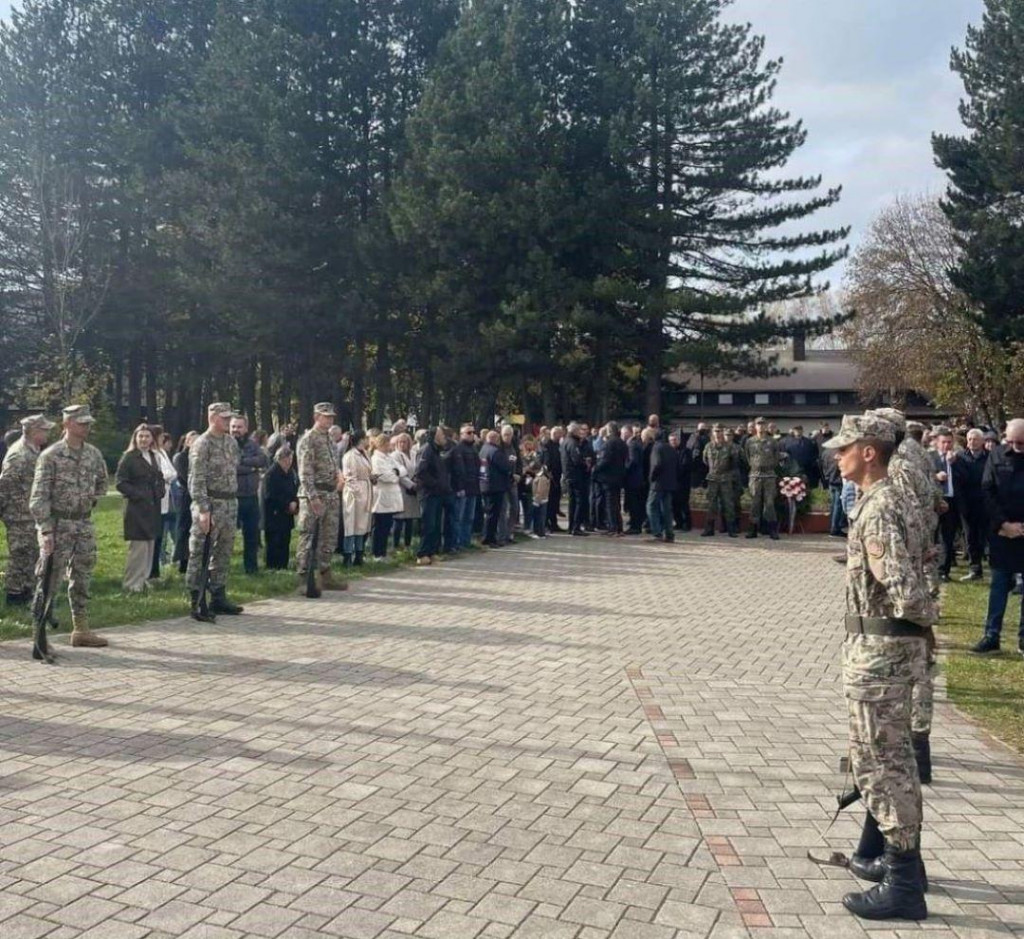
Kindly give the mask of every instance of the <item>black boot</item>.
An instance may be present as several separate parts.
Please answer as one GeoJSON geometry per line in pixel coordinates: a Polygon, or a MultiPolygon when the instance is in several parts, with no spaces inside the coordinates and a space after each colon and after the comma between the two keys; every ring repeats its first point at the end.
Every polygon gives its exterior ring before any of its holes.
{"type": "Polygon", "coordinates": [[[343,553],[343,568],[352,568],[352,553],[343,553]]]}
{"type": "Polygon", "coordinates": [[[738,523],[734,522],[729,524],[727,529],[728,537],[733,538],[739,538],[739,532],[738,523]]]}
{"type": "Polygon", "coordinates": [[[885,846],[884,838],[879,828],[877,821],[871,813],[867,811],[859,843],[854,854],[850,859],[849,868],[857,877],[874,882],[880,882],[884,875],[884,867],[882,862],[885,846]]]}
{"type": "Polygon", "coordinates": [[[857,917],[872,920],[904,919],[917,921],[927,919],[927,911],[921,874],[923,869],[919,848],[901,852],[892,845],[886,845],[883,864],[884,876],[881,882],[866,892],[848,894],[843,899],[843,905],[857,917]]]}
{"type": "Polygon", "coordinates": [[[753,539],[758,537],[758,528],[756,524],[751,524],[751,525],[745,537],[748,539],[753,539]]]}
{"type": "Polygon", "coordinates": [[[920,781],[923,784],[930,784],[932,780],[932,769],[930,749],[930,733],[911,733],[914,752],[918,768],[920,781]]]}
{"type": "Polygon", "coordinates": [[[706,524],[702,532],[701,533],[701,537],[710,537],[715,535],[715,528],[713,524],[706,524]]]}
{"type": "Polygon", "coordinates": [[[203,609],[200,603],[200,593],[197,589],[190,592],[190,614],[193,619],[199,622],[216,622],[215,616],[207,610],[203,609]]]}
{"type": "Polygon", "coordinates": [[[769,536],[771,540],[779,540],[779,522],[773,522],[769,524],[769,536]]]}
{"type": "Polygon", "coordinates": [[[243,608],[229,600],[226,595],[226,588],[220,587],[212,589],[212,597],[210,605],[210,612],[217,614],[236,615],[243,613],[243,608]]]}
{"type": "Polygon", "coordinates": [[[356,551],[354,559],[354,566],[363,566],[364,551],[356,551]]]}

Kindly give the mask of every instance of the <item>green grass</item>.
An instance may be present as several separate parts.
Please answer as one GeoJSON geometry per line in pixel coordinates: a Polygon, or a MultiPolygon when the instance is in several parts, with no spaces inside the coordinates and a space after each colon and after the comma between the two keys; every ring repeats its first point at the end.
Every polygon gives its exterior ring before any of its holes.
{"type": "Polygon", "coordinates": [[[988,582],[950,583],[944,590],[943,613],[939,629],[940,639],[945,655],[942,665],[946,678],[949,697],[952,702],[991,733],[1020,752],[1024,752],[1024,660],[1017,651],[1017,627],[1020,597],[1011,595],[1004,620],[1003,652],[981,656],[971,655],[967,650],[982,638],[988,598],[988,582]]]}
{"type": "MultiPolygon", "coordinates": [[[[121,587],[127,548],[122,532],[122,496],[113,493],[101,499],[94,516],[98,546],[98,558],[90,589],[89,618],[93,628],[134,624],[188,615],[188,604],[183,577],[174,565],[161,567],[161,581],[152,585],[146,594],[125,594],[121,587]]],[[[257,576],[245,575],[242,570],[241,533],[235,539],[235,551],[228,586],[228,596],[240,603],[291,593],[299,585],[294,571],[261,571],[257,576]]],[[[31,636],[31,618],[27,608],[0,606],[0,641],[31,636]]],[[[414,561],[414,555],[403,549],[386,562],[365,565],[357,571],[350,572],[346,578],[353,580],[394,570],[414,561]]],[[[63,632],[68,629],[70,616],[67,606],[66,585],[61,588],[56,614],[63,632]]],[[[0,567],[6,567],[7,546],[5,533],[0,535],[0,567]]],[[[292,535],[293,566],[297,535],[292,535]]]]}

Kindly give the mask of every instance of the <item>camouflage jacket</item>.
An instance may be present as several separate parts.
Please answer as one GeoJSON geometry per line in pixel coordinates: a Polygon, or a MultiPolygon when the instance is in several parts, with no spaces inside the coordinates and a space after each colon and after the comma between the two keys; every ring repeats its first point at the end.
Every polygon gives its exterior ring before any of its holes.
{"type": "Polygon", "coordinates": [[[311,428],[300,439],[297,446],[297,454],[300,498],[311,499],[319,493],[322,495],[336,490],[338,469],[335,451],[327,431],[311,428]]]}
{"type": "Polygon", "coordinates": [[[928,481],[931,488],[930,500],[933,511],[937,512],[939,504],[942,500],[942,494],[939,486],[935,478],[935,468],[927,451],[918,441],[908,436],[902,441],[897,450],[897,455],[912,463],[928,481]]]}
{"type": "Polygon", "coordinates": [[[65,437],[42,452],[36,463],[29,504],[30,510],[38,528],[45,532],[52,531],[56,518],[87,516],[93,509],[98,499],[106,493],[108,484],[106,467],[99,449],[85,441],[78,451],[68,445],[65,437]]]}
{"type": "Polygon", "coordinates": [[[6,523],[31,523],[33,519],[29,504],[35,469],[40,453],[23,436],[10,447],[3,461],[3,468],[0,474],[0,516],[6,523]]]}
{"type": "Polygon", "coordinates": [[[210,511],[212,499],[234,499],[237,495],[237,469],[240,453],[237,442],[230,434],[216,435],[206,431],[196,439],[189,451],[189,467],[188,486],[191,499],[201,513],[210,511]]]}
{"type": "Polygon", "coordinates": [[[704,448],[703,459],[708,469],[707,478],[712,480],[723,481],[730,479],[734,472],[738,470],[737,452],[735,446],[727,443],[717,444],[713,441],[704,448]]]}
{"type": "Polygon", "coordinates": [[[930,544],[938,516],[934,507],[934,496],[936,489],[915,463],[898,452],[891,459],[889,465],[889,476],[897,493],[907,521],[909,542],[908,546],[912,552],[923,556],[930,544]]]}
{"type": "Polygon", "coordinates": [[[750,478],[769,477],[775,477],[779,461],[779,442],[771,437],[760,438],[753,436],[745,441],[744,450],[745,459],[749,469],[750,478]]]}
{"type": "Polygon", "coordinates": [[[903,618],[922,626],[932,626],[937,620],[936,609],[919,565],[912,556],[913,522],[909,532],[901,497],[891,479],[885,478],[876,482],[863,492],[850,513],[850,528],[847,546],[847,611],[861,616],[903,618]]]}

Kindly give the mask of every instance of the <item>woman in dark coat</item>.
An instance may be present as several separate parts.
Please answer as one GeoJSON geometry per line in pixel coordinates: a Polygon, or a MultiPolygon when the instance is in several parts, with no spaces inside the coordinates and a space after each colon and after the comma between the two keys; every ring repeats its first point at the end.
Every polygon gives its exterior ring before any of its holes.
{"type": "Polygon", "coordinates": [[[298,478],[293,466],[293,455],[289,445],[283,445],[276,451],[274,464],[266,474],[264,482],[264,520],[266,565],[267,569],[286,569],[289,561],[291,534],[295,524],[295,517],[298,511],[298,478]]]}
{"type": "Polygon", "coordinates": [[[172,462],[177,473],[180,486],[175,533],[175,545],[173,559],[178,565],[180,574],[186,573],[189,556],[189,539],[192,522],[191,513],[191,499],[188,487],[189,459],[189,448],[198,436],[198,432],[191,430],[181,438],[178,451],[174,456],[172,462]]]}
{"type": "Polygon", "coordinates": [[[129,544],[123,584],[125,592],[143,592],[150,573],[157,535],[162,523],[160,508],[165,489],[165,481],[156,457],[153,452],[154,438],[149,425],[141,424],[134,431],[128,448],[120,460],[116,472],[116,488],[126,499],[123,524],[124,538],[129,544]]]}

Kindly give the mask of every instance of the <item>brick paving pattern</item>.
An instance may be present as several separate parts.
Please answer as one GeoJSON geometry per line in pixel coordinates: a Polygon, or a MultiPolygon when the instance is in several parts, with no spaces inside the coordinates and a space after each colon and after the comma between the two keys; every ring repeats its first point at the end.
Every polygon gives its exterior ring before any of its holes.
{"type": "Polygon", "coordinates": [[[342,937],[665,939],[673,937],[897,937],[922,931],[971,939],[1024,934],[1024,763],[940,703],[933,740],[936,782],[925,790],[931,918],[925,924],[857,923],[838,902],[857,883],[847,872],[814,866],[806,851],[851,850],[863,816],[849,810],[823,841],[838,787],[846,718],[838,677],[843,573],[829,558],[836,546],[812,539],[741,543],[686,537],[673,546],[594,538],[549,540],[357,583],[350,592],[313,603],[299,598],[263,602],[212,627],[181,620],[115,631],[110,650],[71,650],[59,638],[60,666],[33,665],[26,642],[0,646],[0,935],[5,939],[208,939],[342,937]]]}

